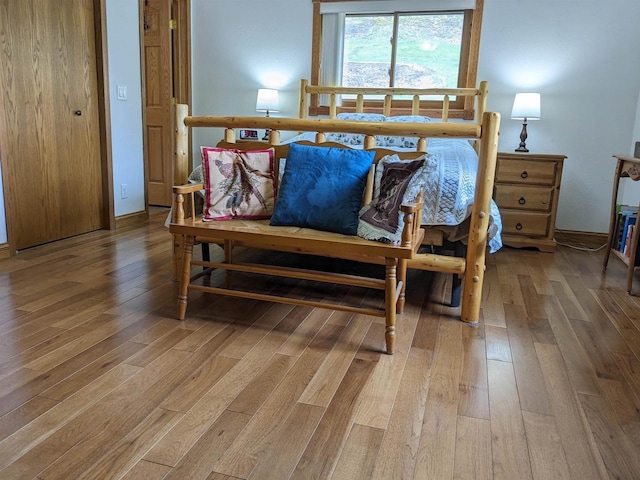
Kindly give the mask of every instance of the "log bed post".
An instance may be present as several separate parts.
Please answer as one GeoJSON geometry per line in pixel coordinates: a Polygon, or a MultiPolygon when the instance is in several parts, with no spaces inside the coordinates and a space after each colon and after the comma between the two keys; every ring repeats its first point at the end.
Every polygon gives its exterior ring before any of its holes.
{"type": "Polygon", "coordinates": [[[481,123],[483,119],[484,113],[486,112],[486,108],[488,93],[488,81],[481,81],[479,85],[478,92],[476,110],[475,119],[475,123],[481,123]]]}
{"type": "Polygon", "coordinates": [[[472,210],[463,287],[463,296],[461,314],[461,320],[470,323],[476,323],[479,319],[479,313],[482,297],[482,290],[485,266],[485,262],[490,206],[493,190],[498,142],[498,135],[500,123],[500,113],[486,112],[483,117],[482,126],[482,137],[475,191],[476,195],[472,210]]]}
{"type": "Polygon", "coordinates": [[[174,185],[183,185],[187,183],[189,172],[189,152],[188,129],[183,120],[188,116],[188,105],[184,104],[176,104],[176,161],[174,173],[174,185]]]}
{"type": "MultiPolygon", "coordinates": [[[[182,185],[187,183],[189,172],[189,136],[188,129],[184,122],[185,119],[188,115],[188,105],[184,104],[176,104],[176,144],[174,176],[173,180],[175,185],[182,185]]],[[[182,270],[183,258],[183,236],[173,234],[173,251],[172,280],[177,281],[182,270]]]]}
{"type": "Polygon", "coordinates": [[[299,113],[299,118],[303,119],[307,117],[308,111],[307,92],[308,80],[302,79],[300,84],[299,113]]]}

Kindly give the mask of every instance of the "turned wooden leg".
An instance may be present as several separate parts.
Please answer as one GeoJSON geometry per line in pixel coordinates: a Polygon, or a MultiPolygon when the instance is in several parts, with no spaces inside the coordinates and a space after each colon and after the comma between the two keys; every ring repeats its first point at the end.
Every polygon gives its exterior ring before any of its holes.
{"type": "Polygon", "coordinates": [[[182,270],[184,250],[183,246],[184,242],[184,237],[181,235],[173,234],[173,247],[172,278],[173,281],[179,281],[182,270]]]}
{"type": "Polygon", "coordinates": [[[397,303],[396,310],[398,314],[402,314],[404,312],[405,302],[406,283],[407,263],[407,259],[400,259],[398,262],[397,276],[397,280],[401,283],[401,289],[397,303]]]}
{"type": "MultiPolygon", "coordinates": [[[[225,263],[230,264],[233,262],[233,251],[232,253],[233,246],[231,240],[224,240],[224,249],[225,263]]],[[[232,272],[228,270],[225,270],[225,287],[230,289],[232,284],[232,272]]]]}
{"type": "Polygon", "coordinates": [[[389,355],[394,353],[396,331],[396,290],[397,282],[396,273],[398,260],[394,258],[386,258],[385,285],[385,308],[386,326],[385,331],[386,351],[389,355]]]}
{"type": "Polygon", "coordinates": [[[182,269],[182,274],[178,298],[178,320],[184,320],[186,312],[187,304],[188,286],[190,281],[191,261],[192,261],[193,249],[195,238],[194,236],[184,236],[184,255],[182,269]]]}

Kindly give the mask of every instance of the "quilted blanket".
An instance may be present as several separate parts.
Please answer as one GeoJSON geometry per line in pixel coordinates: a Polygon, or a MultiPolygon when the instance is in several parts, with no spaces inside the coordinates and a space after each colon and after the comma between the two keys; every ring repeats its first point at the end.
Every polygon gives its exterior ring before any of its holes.
{"type": "MultiPolygon", "coordinates": [[[[470,215],[473,202],[477,172],[477,155],[475,151],[467,140],[433,138],[429,140],[428,151],[430,155],[428,160],[430,167],[427,174],[421,176],[421,182],[424,188],[424,203],[422,221],[422,225],[459,225],[470,215]]],[[[497,205],[492,199],[490,212],[491,218],[489,246],[492,253],[496,251],[502,246],[501,237],[502,225],[497,205]]]]}

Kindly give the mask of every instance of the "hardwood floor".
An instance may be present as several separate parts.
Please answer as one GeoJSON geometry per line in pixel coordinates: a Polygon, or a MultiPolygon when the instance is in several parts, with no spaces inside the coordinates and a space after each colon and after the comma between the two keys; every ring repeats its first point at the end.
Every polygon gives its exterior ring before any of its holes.
{"type": "MultiPolygon", "coordinates": [[[[14,258],[0,260],[0,479],[152,479],[393,479],[639,479],[640,469],[640,298],[624,292],[625,269],[613,258],[604,274],[601,269],[602,252],[590,253],[560,247],[555,254],[505,249],[488,258],[481,323],[474,327],[456,320],[457,310],[446,306],[450,276],[410,271],[407,307],[399,321],[395,356],[384,355],[384,319],[331,311],[191,293],[186,322],[174,320],[177,285],[170,280],[171,242],[163,223],[166,211],[154,211],[148,226],[96,232],[24,251],[14,258]]],[[[364,302],[380,302],[376,293],[306,282],[242,279],[262,288],[312,298],[326,295],[364,302]]]]}

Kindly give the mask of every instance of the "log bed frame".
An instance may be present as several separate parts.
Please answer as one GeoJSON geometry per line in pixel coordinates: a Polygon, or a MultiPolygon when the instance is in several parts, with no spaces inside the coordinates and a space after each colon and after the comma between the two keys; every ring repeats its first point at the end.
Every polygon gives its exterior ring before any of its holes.
{"type": "MultiPolygon", "coordinates": [[[[492,196],[500,120],[499,113],[484,112],[487,89],[485,81],[479,89],[432,90],[378,89],[357,93],[356,110],[363,111],[362,93],[385,94],[384,109],[389,113],[392,95],[414,94],[412,113],[419,114],[419,95],[443,95],[443,123],[394,123],[336,120],[336,95],[354,92],[340,92],[341,88],[309,87],[303,80],[301,87],[300,118],[188,116],[188,105],[177,105],[176,182],[174,189],[175,199],[170,230],[174,237],[174,266],[180,273],[178,317],[183,320],[186,314],[188,290],[197,290],[239,297],[326,308],[385,317],[386,329],[386,353],[393,353],[396,333],[396,313],[403,313],[407,267],[463,276],[461,319],[472,324],[479,320],[488,232],[490,201],[492,196]],[[249,128],[270,129],[269,143],[277,149],[276,157],[282,156],[287,147],[280,144],[280,131],[316,132],[316,143],[325,143],[325,133],[338,132],[364,134],[364,149],[376,149],[376,161],[391,151],[375,148],[375,135],[418,136],[418,151],[424,151],[428,137],[476,138],[479,160],[474,203],[472,209],[466,259],[417,251],[424,238],[424,229],[419,228],[421,201],[403,207],[406,222],[401,244],[391,245],[350,236],[293,227],[273,227],[263,220],[234,220],[204,223],[194,210],[194,194],[204,187],[199,184],[186,185],[189,161],[189,128],[224,127],[224,143],[236,144],[235,130],[249,128]],[[231,272],[272,275],[381,289],[385,291],[384,307],[378,309],[276,296],[232,289],[231,272]],[[234,262],[233,249],[241,246],[338,258],[385,265],[385,279],[375,279],[306,270],[234,262]],[[473,95],[478,99],[476,121],[469,123],[447,123],[448,95],[473,95]],[[329,94],[331,118],[315,119],[304,118],[308,94],[329,94]],[[193,246],[197,241],[220,244],[224,249],[224,262],[197,261],[192,258],[193,246]],[[225,270],[225,288],[193,283],[214,269],[225,270]],[[194,265],[206,268],[192,276],[194,265]]],[[[370,201],[373,191],[373,168],[367,182],[363,202],[370,201]]],[[[257,144],[243,143],[236,146],[244,150],[256,148],[257,144]]]]}

